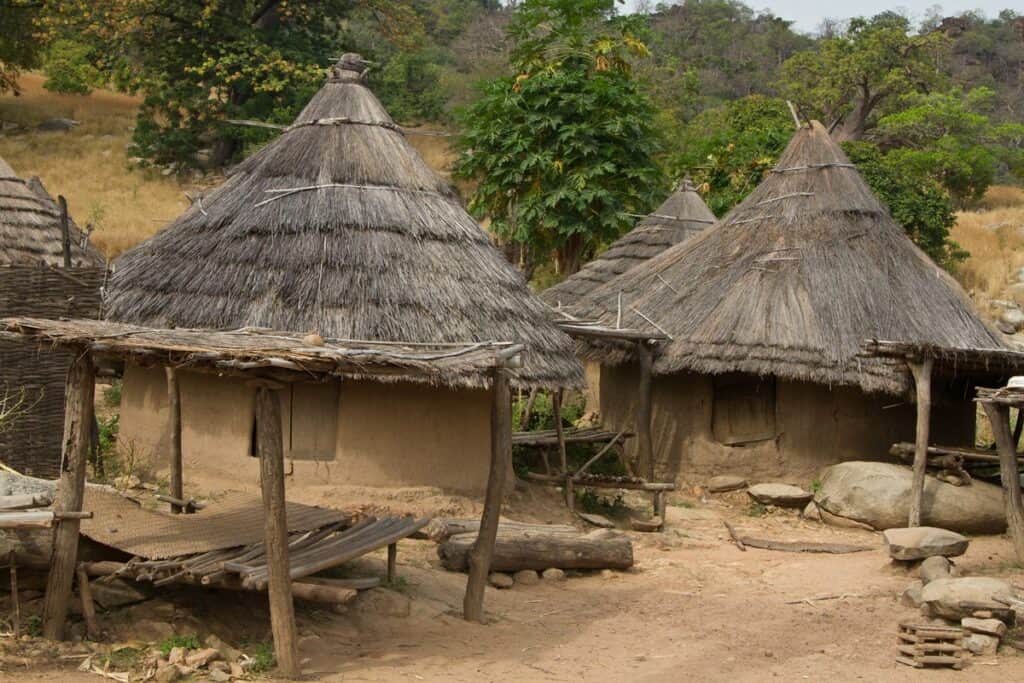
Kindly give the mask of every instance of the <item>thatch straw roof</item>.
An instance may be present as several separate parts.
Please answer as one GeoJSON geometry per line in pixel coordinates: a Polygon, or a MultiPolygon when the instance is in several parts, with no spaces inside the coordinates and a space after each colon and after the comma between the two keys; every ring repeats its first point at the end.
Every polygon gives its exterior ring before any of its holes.
{"type": "MultiPolygon", "coordinates": [[[[818,122],[798,130],[770,176],[718,224],[603,286],[579,313],[614,324],[618,312],[609,305],[622,292],[621,325],[644,329],[659,328],[673,337],[659,350],[654,372],[668,373],[686,370],[708,373],[745,372],[834,385],[857,385],[867,391],[899,392],[908,385],[902,364],[891,359],[857,357],[865,339],[884,339],[959,348],[1004,348],[999,336],[982,321],[957,283],[914,245],[873,194],[849,160],[818,122]]],[[[611,363],[623,358],[622,350],[593,348],[594,357],[611,363]]]]}
{"type": "Polygon", "coordinates": [[[508,341],[526,344],[522,368],[512,375],[517,386],[581,386],[582,370],[574,357],[571,340],[548,320],[548,307],[530,292],[521,274],[508,262],[463,207],[454,189],[428,167],[362,80],[363,61],[347,54],[331,71],[327,82],[281,136],[239,165],[222,186],[198,202],[158,235],[119,258],[109,287],[108,312],[110,319],[155,327],[228,328],[255,326],[294,331],[313,330],[326,337],[375,341],[436,342],[508,341]]]}
{"type": "Polygon", "coordinates": [[[567,279],[543,291],[539,296],[552,307],[571,309],[598,287],[682,241],[700,232],[715,222],[715,217],[703,201],[690,181],[685,179],[678,189],[652,213],[640,220],[632,230],[611,245],[597,257],[567,279]]]}
{"type": "MultiPolygon", "coordinates": [[[[64,263],[60,219],[60,210],[38,179],[34,177],[27,181],[19,177],[8,163],[0,157],[0,266],[25,265],[42,265],[62,267],[64,263]]],[[[71,241],[72,267],[104,266],[105,260],[103,256],[93,245],[86,243],[83,248],[84,235],[69,218],[71,241]]]]}

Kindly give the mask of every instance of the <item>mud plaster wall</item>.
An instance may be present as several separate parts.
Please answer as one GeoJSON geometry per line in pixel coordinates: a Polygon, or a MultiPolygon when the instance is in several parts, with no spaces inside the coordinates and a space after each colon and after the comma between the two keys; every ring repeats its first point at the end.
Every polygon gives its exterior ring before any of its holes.
{"type": "MultiPolygon", "coordinates": [[[[712,377],[683,373],[654,377],[652,392],[652,434],[659,477],[691,482],[700,481],[717,474],[736,473],[758,481],[773,478],[808,484],[824,466],[847,460],[891,460],[887,450],[896,441],[914,441],[916,413],[914,405],[901,398],[884,395],[868,395],[854,388],[781,381],[776,381],[776,439],[740,446],[722,446],[712,435],[712,377]]],[[[633,423],[637,369],[634,364],[602,368],[600,387],[603,424],[616,430],[633,423]]],[[[975,421],[974,405],[968,400],[950,400],[943,384],[936,381],[932,421],[932,442],[947,445],[972,445],[975,421]]]]}
{"type": "MultiPolygon", "coordinates": [[[[302,484],[353,484],[373,486],[433,486],[458,492],[479,493],[485,489],[489,465],[490,441],[490,399],[488,390],[454,390],[409,384],[387,384],[364,381],[341,382],[336,425],[325,419],[320,429],[334,429],[335,459],[323,461],[289,460],[285,471],[295,470],[290,481],[302,484]]],[[[184,479],[188,482],[190,470],[258,484],[258,461],[250,455],[254,407],[254,390],[236,378],[184,372],[180,376],[182,411],[182,446],[185,463],[184,479]]],[[[164,370],[128,366],[125,371],[121,407],[119,445],[141,456],[164,460],[167,452],[167,408],[164,370]]],[[[282,413],[288,420],[289,400],[282,393],[282,413]]],[[[318,433],[313,441],[322,443],[329,435],[318,433]]]]}

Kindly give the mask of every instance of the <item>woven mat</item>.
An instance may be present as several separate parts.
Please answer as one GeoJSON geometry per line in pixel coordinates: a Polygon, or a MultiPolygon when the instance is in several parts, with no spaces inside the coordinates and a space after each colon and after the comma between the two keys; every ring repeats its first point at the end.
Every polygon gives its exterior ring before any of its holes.
{"type": "MultiPolygon", "coordinates": [[[[176,515],[144,509],[134,501],[115,492],[87,486],[83,509],[94,513],[93,519],[82,520],[80,532],[95,541],[147,559],[162,559],[251,544],[264,541],[264,511],[261,499],[247,494],[234,493],[210,503],[205,509],[193,514],[176,515]]],[[[348,520],[351,516],[340,511],[288,502],[286,512],[289,531],[305,531],[348,520]]]]}

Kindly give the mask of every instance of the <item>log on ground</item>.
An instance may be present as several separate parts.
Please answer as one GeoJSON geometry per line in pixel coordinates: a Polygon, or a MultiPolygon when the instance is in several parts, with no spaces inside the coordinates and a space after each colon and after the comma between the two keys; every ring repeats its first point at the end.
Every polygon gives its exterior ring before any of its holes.
{"type": "MultiPolygon", "coordinates": [[[[499,532],[496,542],[490,570],[500,572],[516,571],[530,569],[541,571],[548,568],[571,569],[627,569],[634,564],[632,545],[627,537],[600,530],[590,534],[575,535],[512,531],[499,532]]],[[[438,546],[438,553],[443,567],[452,571],[466,571],[468,567],[468,556],[476,537],[475,533],[454,535],[438,546]]]]}

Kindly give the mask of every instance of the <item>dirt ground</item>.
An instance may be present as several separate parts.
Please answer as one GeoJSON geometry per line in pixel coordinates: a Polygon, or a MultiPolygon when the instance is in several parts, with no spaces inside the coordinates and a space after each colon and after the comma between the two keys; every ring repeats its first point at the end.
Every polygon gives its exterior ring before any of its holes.
{"type": "MultiPolygon", "coordinates": [[[[996,657],[976,658],[965,672],[914,670],[894,663],[897,623],[918,617],[918,610],[900,605],[899,594],[916,576],[889,561],[879,533],[830,527],[800,519],[795,512],[771,511],[762,517],[751,517],[744,493],[704,498],[677,497],[669,508],[665,534],[631,533],[637,566],[625,573],[573,575],[561,582],[486,591],[487,626],[468,624],[459,617],[466,576],[441,570],[431,541],[404,540],[399,546],[399,580],[394,588],[369,590],[341,612],[299,603],[297,613],[304,679],[319,681],[666,681],[762,681],[768,679],[850,681],[952,680],[991,681],[1024,680],[1024,653],[1004,647],[996,657]],[[725,518],[742,534],[761,538],[863,544],[871,551],[842,555],[814,555],[736,548],[723,527],[725,518]]],[[[127,642],[139,634],[137,620],[163,613],[178,634],[213,632],[228,642],[270,637],[265,599],[259,595],[221,594],[185,589],[161,594],[157,600],[103,616],[102,627],[127,642]]],[[[287,493],[294,500],[385,511],[468,515],[478,512],[475,502],[422,489],[382,492],[311,488],[287,493]]],[[[1006,538],[980,537],[957,563],[965,575],[998,575],[1024,588],[1024,570],[1012,561],[1012,549],[1006,538]]],[[[552,490],[530,487],[516,492],[506,509],[509,518],[562,523],[568,518],[552,490]]],[[[64,668],[6,669],[0,680],[100,681],[99,676],[75,672],[73,663],[64,668]]],[[[348,571],[355,575],[384,573],[383,554],[362,560],[348,571]]]]}

